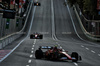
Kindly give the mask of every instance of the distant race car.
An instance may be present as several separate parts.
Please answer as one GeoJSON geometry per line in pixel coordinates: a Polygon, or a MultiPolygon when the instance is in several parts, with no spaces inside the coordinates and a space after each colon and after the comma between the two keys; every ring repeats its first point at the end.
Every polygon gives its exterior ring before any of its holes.
{"type": "Polygon", "coordinates": [[[42,5],[38,2],[34,2],[34,6],[40,6],[42,5]]]}
{"type": "Polygon", "coordinates": [[[43,39],[43,35],[38,33],[35,33],[30,35],[30,39],[43,39]]]}
{"type": "Polygon", "coordinates": [[[56,47],[44,46],[40,46],[38,50],[35,51],[35,55],[36,59],[42,59],[55,60],[62,60],[60,61],[68,60],[72,60],[72,62],[76,62],[80,60],[82,60],[81,56],[78,56],[80,55],[76,52],[72,52],[72,54],[69,54],[61,49],[59,49],[56,47]]]}

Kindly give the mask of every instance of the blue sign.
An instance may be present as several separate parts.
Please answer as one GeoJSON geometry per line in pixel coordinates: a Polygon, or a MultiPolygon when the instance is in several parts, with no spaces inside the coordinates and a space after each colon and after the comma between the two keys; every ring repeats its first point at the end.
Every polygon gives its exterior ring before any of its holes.
{"type": "Polygon", "coordinates": [[[98,15],[100,15],[100,11],[99,10],[98,15]]]}

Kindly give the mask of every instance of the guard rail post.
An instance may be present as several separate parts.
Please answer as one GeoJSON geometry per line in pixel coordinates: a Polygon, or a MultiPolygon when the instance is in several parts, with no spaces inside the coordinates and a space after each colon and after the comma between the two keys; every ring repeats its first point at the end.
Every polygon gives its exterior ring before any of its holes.
{"type": "Polygon", "coordinates": [[[2,49],[2,40],[0,40],[0,49],[2,49]]]}

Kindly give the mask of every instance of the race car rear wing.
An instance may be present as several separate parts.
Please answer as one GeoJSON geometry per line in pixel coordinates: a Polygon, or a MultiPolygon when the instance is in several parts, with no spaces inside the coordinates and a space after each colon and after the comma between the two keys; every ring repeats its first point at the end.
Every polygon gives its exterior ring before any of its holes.
{"type": "Polygon", "coordinates": [[[41,49],[50,49],[54,47],[48,46],[41,46],[41,49]]]}
{"type": "Polygon", "coordinates": [[[37,35],[31,34],[30,37],[30,39],[43,39],[43,35],[37,35]]]}

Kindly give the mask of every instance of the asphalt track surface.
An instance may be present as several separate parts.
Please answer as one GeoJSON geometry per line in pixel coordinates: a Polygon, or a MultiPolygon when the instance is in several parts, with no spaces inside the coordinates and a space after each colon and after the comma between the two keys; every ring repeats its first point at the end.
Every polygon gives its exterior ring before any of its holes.
{"type": "MultiPolygon", "coordinates": [[[[41,4],[41,6],[36,6],[38,7],[33,6],[31,12],[30,16],[29,21],[32,21],[33,18],[32,28],[31,29],[30,34],[36,32],[42,33],[43,35],[43,39],[30,39],[29,36],[23,41],[19,47],[4,60],[0,63],[0,66],[100,66],[100,45],[97,43],[90,42],[84,35],[81,30],[74,12],[73,8],[72,8],[68,6],[64,6],[63,4],[64,0],[39,0],[39,1],[41,4]],[[79,53],[82,57],[82,61],[76,62],[78,63],[74,63],[71,61],[52,61],[40,59],[40,60],[35,58],[34,53],[36,49],[38,49],[39,46],[55,46],[53,45],[58,45],[58,47],[63,48],[61,49],[67,50],[69,54],[74,51],[79,53]],[[73,27],[73,23],[74,25],[76,27],[73,27]],[[52,22],[53,21],[55,22],[52,22]],[[55,26],[52,26],[53,25],[55,26]]],[[[6,50],[12,50],[25,36],[17,40],[12,43],[5,48],[3,49],[6,50]]],[[[26,31],[29,29],[29,25],[28,24],[26,31]]]]}

